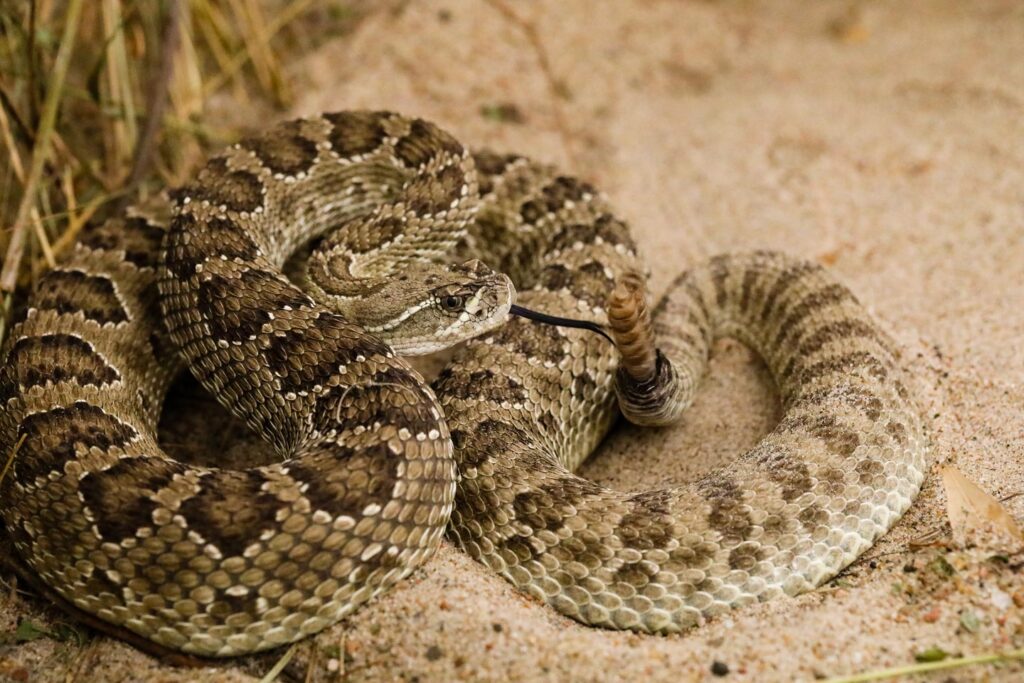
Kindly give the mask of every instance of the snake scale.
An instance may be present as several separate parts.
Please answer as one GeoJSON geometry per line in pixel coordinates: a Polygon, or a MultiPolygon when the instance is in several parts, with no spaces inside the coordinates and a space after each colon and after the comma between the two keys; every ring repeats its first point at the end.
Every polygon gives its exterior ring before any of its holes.
{"type": "Polygon", "coordinates": [[[653,315],[659,351],[647,342],[646,371],[634,372],[627,359],[644,354],[643,298],[614,333],[623,353],[596,334],[508,315],[514,303],[547,314],[607,325],[613,290],[645,272],[628,229],[592,186],[523,157],[470,151],[429,122],[381,112],[341,112],[280,124],[219,154],[167,203],[132,210],[89,230],[65,261],[40,281],[7,344],[0,382],[0,449],[17,454],[0,490],[2,518],[23,563],[64,603],[170,651],[226,657],[278,646],[321,631],[429,559],[445,532],[476,559],[561,612],[588,624],[650,632],[677,632],[734,606],[810,589],[839,571],[883,534],[908,507],[924,477],[926,441],[891,342],[847,289],[814,264],[767,252],[720,255],[680,276],[653,315]],[[716,336],[735,335],[763,355],[785,403],[781,423],[738,461],[691,484],[637,493],[610,490],[571,473],[598,445],[621,411],[639,424],[667,424],[689,404],[716,336]],[[277,448],[281,460],[239,471],[173,461],[155,441],[163,396],[180,365],[176,348],[205,387],[277,448]],[[401,358],[469,340],[430,386],[401,358]],[[280,273],[290,253],[312,241],[301,290],[280,273]]]}

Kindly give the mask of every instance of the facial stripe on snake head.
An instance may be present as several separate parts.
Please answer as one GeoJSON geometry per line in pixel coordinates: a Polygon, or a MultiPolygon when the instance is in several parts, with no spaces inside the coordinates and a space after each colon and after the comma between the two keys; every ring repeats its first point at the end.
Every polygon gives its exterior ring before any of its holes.
{"type": "Polygon", "coordinates": [[[207,543],[215,545],[223,558],[242,555],[247,547],[258,542],[265,531],[273,530],[283,533],[275,520],[277,513],[285,504],[264,488],[268,481],[263,474],[255,470],[241,471],[215,470],[201,478],[198,492],[183,501],[177,511],[186,521],[186,530],[196,531],[207,543]]]}
{"type": "Polygon", "coordinates": [[[260,135],[242,140],[238,145],[253,152],[261,164],[275,173],[290,177],[296,176],[309,170],[316,161],[318,154],[317,143],[302,134],[302,121],[290,121],[260,135]]]}
{"type": "Polygon", "coordinates": [[[272,320],[275,313],[285,309],[293,310],[313,305],[312,300],[291,284],[269,271],[250,269],[235,277],[213,275],[203,280],[199,286],[197,308],[209,328],[212,338],[232,342],[243,342],[254,338],[261,330],[264,325],[272,320]]]}
{"type": "Polygon", "coordinates": [[[81,480],[79,489],[84,503],[92,514],[93,521],[105,541],[117,543],[127,538],[135,538],[137,530],[148,527],[156,527],[151,513],[161,505],[152,498],[170,483],[175,475],[183,473],[186,468],[183,464],[162,458],[150,457],[122,458],[108,469],[88,473],[81,480]]]}
{"type": "Polygon", "coordinates": [[[18,438],[25,438],[14,465],[14,475],[21,484],[30,485],[38,477],[53,471],[62,471],[65,462],[75,457],[77,447],[86,450],[93,448],[105,451],[113,447],[123,447],[138,438],[138,433],[129,425],[99,407],[80,400],[69,407],[60,407],[27,416],[19,427],[18,438]]]}
{"type": "Polygon", "coordinates": [[[269,368],[280,380],[283,392],[294,392],[320,385],[326,387],[327,380],[339,372],[339,366],[352,364],[361,357],[365,359],[375,355],[385,356],[391,352],[383,343],[362,333],[359,329],[336,314],[321,312],[317,318],[304,322],[301,326],[274,334],[265,352],[269,368]]]}
{"type": "Polygon", "coordinates": [[[251,237],[230,217],[214,217],[204,222],[201,230],[197,228],[198,220],[190,214],[179,214],[172,222],[171,233],[167,241],[168,267],[179,279],[186,280],[195,274],[197,266],[214,257],[252,261],[260,254],[260,250],[251,237]]]}
{"type": "MultiPolygon", "coordinates": [[[[7,361],[11,369],[4,376],[24,388],[68,381],[73,381],[82,386],[90,385],[101,387],[120,380],[121,376],[117,369],[98,353],[90,343],[75,335],[63,334],[49,334],[36,337],[21,338],[13,345],[7,361]]],[[[10,388],[0,388],[0,395],[10,395],[10,388]]]]}
{"type": "Polygon", "coordinates": [[[328,136],[333,150],[340,158],[346,158],[368,153],[378,148],[387,136],[386,132],[382,124],[385,114],[369,112],[340,112],[323,115],[325,119],[330,122],[333,126],[328,136]]]}
{"type": "Polygon", "coordinates": [[[126,260],[141,268],[155,267],[165,229],[141,217],[122,218],[118,217],[87,229],[79,242],[92,249],[108,251],[124,251],[126,260]]]}
{"type": "Polygon", "coordinates": [[[265,184],[254,174],[245,170],[231,170],[225,157],[216,157],[209,162],[200,173],[196,181],[171,193],[173,199],[182,205],[186,200],[198,202],[206,201],[215,206],[222,206],[229,210],[239,212],[252,212],[264,205],[265,184]]]}
{"type": "Polygon", "coordinates": [[[90,275],[77,270],[54,269],[42,278],[37,289],[32,305],[39,310],[53,310],[61,314],[73,314],[79,312],[87,319],[102,324],[116,324],[129,321],[129,314],[111,279],[103,275],[90,275]]]}

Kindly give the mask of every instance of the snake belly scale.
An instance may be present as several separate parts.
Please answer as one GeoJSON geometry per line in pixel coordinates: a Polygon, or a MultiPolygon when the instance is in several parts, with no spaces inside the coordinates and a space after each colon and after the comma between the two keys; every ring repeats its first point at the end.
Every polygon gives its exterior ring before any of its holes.
{"type": "Polygon", "coordinates": [[[584,623],[651,632],[676,632],[732,606],[806,590],[835,574],[883,534],[910,504],[924,476],[926,441],[892,344],[849,291],[818,266],[768,252],[719,256],[681,276],[656,311],[657,371],[643,382],[623,374],[615,348],[596,335],[507,317],[513,301],[556,316],[607,323],[607,302],[617,281],[645,272],[628,229],[592,186],[521,157],[469,151],[431,123],[387,113],[341,112],[281,124],[218,155],[169,204],[158,201],[91,229],[62,264],[42,279],[7,343],[0,381],[0,448],[18,453],[1,491],[0,513],[21,560],[52,590],[76,608],[168,649],[209,656],[231,656],[282,645],[324,629],[429,559],[445,531],[473,556],[528,592],[584,623]],[[687,485],[637,493],[615,492],[572,474],[622,413],[641,425],[674,420],[692,398],[715,336],[736,335],[763,355],[785,401],[783,421],[735,465],[687,485]],[[156,424],[167,387],[180,366],[175,347],[206,388],[278,449],[281,462],[238,471],[170,460],[156,442],[156,424]],[[470,339],[430,387],[400,356],[428,352],[470,339]],[[315,239],[301,290],[279,273],[290,253],[315,239]]]}

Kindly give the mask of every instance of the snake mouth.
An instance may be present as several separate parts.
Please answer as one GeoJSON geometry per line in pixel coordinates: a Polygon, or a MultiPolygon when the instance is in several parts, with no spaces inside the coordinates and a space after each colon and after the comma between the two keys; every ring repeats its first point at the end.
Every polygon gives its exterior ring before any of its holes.
{"type": "Polygon", "coordinates": [[[613,344],[615,343],[602,326],[594,322],[553,316],[529,309],[513,304],[509,310],[510,314],[519,316],[534,321],[557,326],[582,329],[597,333],[613,344]]]}

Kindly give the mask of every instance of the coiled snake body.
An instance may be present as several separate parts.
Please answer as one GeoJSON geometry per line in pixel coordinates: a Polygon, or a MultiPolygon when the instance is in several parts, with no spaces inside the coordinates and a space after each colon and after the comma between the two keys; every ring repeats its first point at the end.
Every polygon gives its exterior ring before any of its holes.
{"type": "Polygon", "coordinates": [[[661,352],[648,377],[626,374],[614,347],[595,334],[507,317],[513,301],[558,316],[606,323],[612,288],[643,270],[628,230],[591,186],[523,158],[467,151],[430,123],[385,113],[345,112],[282,124],[219,155],[174,198],[173,221],[134,210],[89,232],[66,261],[40,281],[24,320],[12,330],[0,379],[0,449],[18,452],[1,490],[0,512],[22,560],[49,588],[73,606],[165,648],[222,657],[274,647],[320,631],[401,578],[432,555],[445,529],[471,555],[562,612],[589,624],[654,632],[677,631],[732,606],[809,589],[837,572],[873,543],[905,511],[923,479],[926,444],[889,341],[850,293],[815,265],[764,252],[717,257],[679,278],[654,317],[661,352]],[[613,492],[570,473],[595,449],[619,412],[644,425],[671,422],[687,404],[706,363],[712,339],[723,334],[737,335],[762,353],[779,386],[786,412],[777,428],[734,465],[689,485],[639,493],[613,492]],[[163,396],[177,368],[171,339],[206,387],[282,452],[279,463],[239,471],[183,464],[164,455],[154,434],[163,396]],[[472,337],[430,388],[398,355],[429,352],[472,337]],[[296,247],[324,235],[307,263],[305,292],[285,280],[278,269],[296,247]],[[454,252],[473,258],[456,265],[438,263],[454,252]]]}

